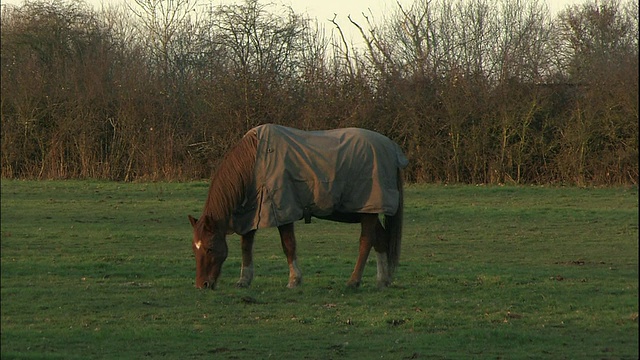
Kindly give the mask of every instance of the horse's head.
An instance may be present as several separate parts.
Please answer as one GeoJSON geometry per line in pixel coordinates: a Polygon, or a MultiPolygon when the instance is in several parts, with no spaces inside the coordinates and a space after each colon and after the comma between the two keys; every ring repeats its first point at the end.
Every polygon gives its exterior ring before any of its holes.
{"type": "Polygon", "coordinates": [[[194,229],[194,234],[192,246],[196,261],[196,287],[214,289],[221,270],[222,264],[226,259],[228,252],[226,240],[226,228],[223,223],[219,223],[204,215],[198,220],[189,215],[189,220],[194,229]]]}

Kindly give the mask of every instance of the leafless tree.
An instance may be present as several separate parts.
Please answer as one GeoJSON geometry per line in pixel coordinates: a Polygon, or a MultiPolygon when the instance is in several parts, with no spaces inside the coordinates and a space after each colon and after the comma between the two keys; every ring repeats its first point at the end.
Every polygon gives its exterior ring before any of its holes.
{"type": "Polygon", "coordinates": [[[416,0],[411,4],[398,4],[378,20],[371,12],[347,16],[347,24],[359,33],[363,47],[339,36],[342,30],[337,18],[326,20],[332,31],[327,37],[323,26],[285,6],[253,0],[233,5],[219,5],[191,0],[136,0],[127,7],[105,6],[99,11],[72,0],[32,0],[21,6],[3,6],[1,27],[1,165],[3,177],[58,178],[91,177],[121,180],[146,179],[178,179],[206,177],[225,151],[249,128],[261,123],[272,122],[309,129],[355,126],[378,130],[400,143],[412,162],[405,175],[412,181],[491,183],[531,183],[618,184],[638,183],[638,4],[630,0],[600,0],[569,7],[553,19],[541,0],[416,0]]]}

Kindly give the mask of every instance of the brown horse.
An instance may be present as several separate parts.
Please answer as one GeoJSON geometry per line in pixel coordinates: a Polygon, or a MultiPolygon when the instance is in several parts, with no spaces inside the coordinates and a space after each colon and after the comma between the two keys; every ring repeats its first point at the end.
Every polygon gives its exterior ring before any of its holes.
{"type": "Polygon", "coordinates": [[[380,134],[367,130],[355,128],[307,132],[276,125],[262,125],[251,130],[227,153],[212,177],[203,213],[198,220],[189,215],[189,220],[194,229],[192,248],[196,259],[196,288],[214,288],[228,253],[226,235],[235,232],[240,235],[242,254],[241,276],[236,286],[243,287],[249,286],[253,278],[253,260],[252,251],[255,233],[258,228],[277,226],[290,270],[288,288],[294,288],[302,283],[302,275],[297,263],[294,221],[304,218],[308,223],[311,216],[340,222],[361,223],[359,254],[354,270],[347,284],[352,288],[360,285],[365,264],[372,246],[377,254],[377,286],[382,287],[388,286],[399,261],[402,225],[403,201],[401,169],[409,163],[397,144],[380,134]],[[384,214],[384,227],[379,218],[379,214],[384,214]]]}

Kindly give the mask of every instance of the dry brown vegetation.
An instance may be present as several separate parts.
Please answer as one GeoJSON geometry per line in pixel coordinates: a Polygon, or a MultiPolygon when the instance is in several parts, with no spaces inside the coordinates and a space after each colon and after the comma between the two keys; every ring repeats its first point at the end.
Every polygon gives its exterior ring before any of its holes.
{"type": "Polygon", "coordinates": [[[339,22],[320,24],[286,7],[253,0],[229,7],[191,0],[136,0],[127,7],[93,9],[80,2],[39,0],[2,8],[1,51],[2,178],[75,178],[171,180],[206,178],[226,149],[251,127],[268,121],[310,130],[354,126],[377,130],[399,142],[412,162],[405,176],[415,182],[488,183],[636,184],[638,179],[638,5],[636,1],[596,0],[567,8],[553,18],[541,0],[418,0],[377,21],[371,17],[350,17],[348,24],[359,31],[366,46],[357,48],[342,39],[339,22]]]}

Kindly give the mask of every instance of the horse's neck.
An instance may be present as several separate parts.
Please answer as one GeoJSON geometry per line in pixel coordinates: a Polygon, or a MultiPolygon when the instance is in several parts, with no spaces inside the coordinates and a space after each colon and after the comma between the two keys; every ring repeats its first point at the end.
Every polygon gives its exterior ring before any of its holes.
{"type": "Polygon", "coordinates": [[[229,219],[233,211],[242,201],[246,192],[245,187],[240,178],[236,179],[238,181],[229,181],[228,179],[217,176],[214,175],[211,182],[208,199],[204,210],[204,214],[215,220],[225,221],[229,219]]]}
{"type": "Polygon", "coordinates": [[[227,222],[233,212],[243,201],[248,187],[253,183],[253,170],[255,162],[255,144],[254,139],[245,137],[224,159],[217,170],[212,177],[207,201],[203,213],[213,219],[227,222]]]}

